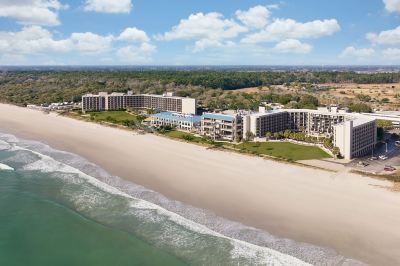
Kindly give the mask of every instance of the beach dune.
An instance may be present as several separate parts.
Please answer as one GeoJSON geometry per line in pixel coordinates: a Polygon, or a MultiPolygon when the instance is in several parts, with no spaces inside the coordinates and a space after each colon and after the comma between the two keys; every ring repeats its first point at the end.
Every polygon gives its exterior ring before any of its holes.
{"type": "Polygon", "coordinates": [[[132,132],[93,124],[51,114],[47,115],[40,112],[4,104],[0,104],[0,131],[12,133],[17,136],[46,143],[57,149],[76,153],[101,166],[110,173],[159,192],[170,198],[201,208],[210,210],[222,217],[267,231],[277,236],[332,248],[344,256],[353,258],[375,265],[400,265],[400,193],[389,191],[390,182],[360,176],[346,172],[335,173],[271,161],[244,155],[220,151],[208,150],[203,147],[171,140],[151,135],[137,135],[132,132]]]}

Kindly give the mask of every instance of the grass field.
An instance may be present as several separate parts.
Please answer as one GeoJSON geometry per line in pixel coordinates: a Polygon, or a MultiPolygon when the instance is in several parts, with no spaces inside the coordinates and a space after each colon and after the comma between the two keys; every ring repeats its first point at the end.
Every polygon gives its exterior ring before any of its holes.
{"type": "Polygon", "coordinates": [[[137,122],[137,117],[124,111],[107,111],[103,112],[91,112],[90,115],[92,120],[99,122],[103,121],[118,124],[124,124],[124,122],[128,121],[133,123],[137,122]]]}
{"type": "Polygon", "coordinates": [[[246,142],[237,145],[236,148],[240,149],[241,151],[250,153],[255,154],[272,156],[277,158],[294,161],[315,159],[330,158],[331,156],[324,151],[317,147],[295,144],[287,142],[262,142],[258,143],[254,142],[246,142]]]}
{"type": "Polygon", "coordinates": [[[195,136],[192,134],[180,131],[174,130],[171,131],[169,131],[162,134],[171,138],[186,140],[187,141],[197,143],[206,143],[207,141],[203,138],[195,136]]]}

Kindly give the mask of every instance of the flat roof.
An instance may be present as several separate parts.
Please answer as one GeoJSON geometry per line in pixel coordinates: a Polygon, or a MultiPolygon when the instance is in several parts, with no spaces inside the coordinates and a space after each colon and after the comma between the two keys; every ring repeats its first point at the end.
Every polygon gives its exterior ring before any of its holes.
{"type": "Polygon", "coordinates": [[[203,113],[202,117],[211,119],[220,120],[229,121],[233,121],[237,118],[236,117],[235,115],[230,115],[218,113],[203,113]]]}
{"type": "Polygon", "coordinates": [[[165,119],[169,119],[173,120],[186,122],[199,123],[201,120],[201,116],[192,115],[188,115],[170,112],[159,112],[161,113],[153,114],[152,117],[162,118],[165,119]]]}

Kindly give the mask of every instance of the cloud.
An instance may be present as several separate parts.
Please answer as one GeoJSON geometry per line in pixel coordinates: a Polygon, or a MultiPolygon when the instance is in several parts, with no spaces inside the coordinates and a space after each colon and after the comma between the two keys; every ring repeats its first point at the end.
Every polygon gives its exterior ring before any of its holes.
{"type": "Polygon", "coordinates": [[[348,46],[350,47],[345,48],[340,55],[340,57],[344,58],[345,57],[350,57],[360,59],[366,59],[374,55],[375,51],[374,49],[370,48],[364,48],[358,49],[352,46],[348,46]]]}
{"type": "MultiPolygon", "coordinates": [[[[0,31],[0,58],[1,62],[10,62],[10,58],[15,58],[22,63],[24,58],[28,58],[37,55],[50,55],[57,54],[57,55],[70,53],[75,56],[82,56],[102,55],[106,57],[110,57],[114,54],[123,61],[136,62],[145,62],[151,60],[151,54],[156,50],[155,46],[149,43],[149,39],[142,36],[147,36],[144,32],[138,29],[133,32],[139,32],[139,38],[133,40],[139,44],[132,46],[128,46],[121,48],[115,53],[116,49],[113,45],[119,45],[124,43],[112,35],[100,35],[90,32],[85,32],[81,33],[77,32],[73,33],[68,37],[59,40],[55,39],[52,32],[39,26],[25,26],[19,31],[14,32],[0,31]],[[123,60],[125,55],[126,60],[123,60]]],[[[132,40],[132,35],[128,33],[128,37],[122,38],[125,42],[126,39],[132,40]]],[[[126,30],[122,32],[132,32],[126,30]]]]}
{"type": "Polygon", "coordinates": [[[400,0],[383,0],[383,1],[385,5],[385,9],[390,12],[400,12],[400,0]]]}
{"type": "Polygon", "coordinates": [[[270,10],[267,7],[259,5],[254,7],[253,7],[246,11],[238,10],[235,12],[237,18],[245,25],[250,28],[255,28],[257,29],[262,28],[267,25],[268,21],[268,17],[269,18],[271,14],[270,10]]]}
{"type": "Polygon", "coordinates": [[[377,34],[378,33],[368,33],[366,36],[367,39],[376,44],[400,44],[400,26],[396,28],[395,29],[383,31],[377,34]]]}
{"type": "Polygon", "coordinates": [[[146,42],[149,42],[150,40],[150,39],[145,32],[134,27],[131,28],[127,28],[119,35],[118,40],[125,41],[146,42]]]}
{"type": "Polygon", "coordinates": [[[112,35],[104,36],[98,35],[94,33],[88,32],[84,32],[86,33],[72,33],[70,39],[73,43],[74,48],[79,51],[86,54],[95,54],[102,53],[106,51],[110,50],[114,38],[112,35]]]}
{"type": "Polygon", "coordinates": [[[300,42],[299,40],[293,39],[287,39],[275,45],[274,50],[280,53],[291,53],[304,54],[308,53],[312,50],[312,46],[308,44],[300,42]]]}
{"type": "Polygon", "coordinates": [[[136,63],[147,63],[151,61],[152,60],[151,55],[156,51],[156,47],[154,45],[147,43],[142,43],[141,45],[137,46],[130,45],[121,48],[117,50],[117,55],[121,62],[133,64],[132,63],[138,64],[136,63]]]}
{"type": "Polygon", "coordinates": [[[245,43],[249,43],[274,42],[278,42],[287,39],[297,39],[314,38],[318,38],[324,36],[328,36],[340,30],[340,27],[336,19],[315,20],[310,22],[302,23],[296,21],[292,19],[276,19],[273,23],[269,24],[266,28],[258,32],[250,34],[242,39],[241,42],[245,43]]]}
{"type": "Polygon", "coordinates": [[[71,40],[54,40],[52,34],[47,30],[39,26],[27,26],[22,28],[22,30],[18,32],[0,32],[0,54],[18,55],[18,56],[44,53],[53,52],[66,52],[71,50],[72,46],[71,40]]]}
{"type": "Polygon", "coordinates": [[[206,47],[219,46],[223,46],[225,40],[237,37],[241,33],[247,31],[247,28],[230,19],[225,19],[222,14],[214,12],[204,14],[202,13],[192,14],[186,19],[182,19],[179,24],[173,27],[171,31],[167,32],[160,36],[156,36],[157,39],[169,41],[172,40],[196,40],[195,46],[194,50],[200,50],[206,47]]]}
{"type": "Polygon", "coordinates": [[[400,49],[398,48],[388,48],[384,50],[383,49],[382,53],[385,59],[387,59],[391,61],[396,60],[400,60],[400,49]]]}
{"type": "Polygon", "coordinates": [[[68,7],[67,5],[63,5],[57,0],[0,0],[0,17],[7,17],[15,19],[19,23],[25,25],[33,25],[54,26],[60,24],[58,17],[58,10],[64,9],[68,7]]]}
{"type": "Polygon", "coordinates": [[[130,13],[132,6],[131,0],[86,0],[84,8],[87,11],[91,11],[105,13],[130,13]]]}

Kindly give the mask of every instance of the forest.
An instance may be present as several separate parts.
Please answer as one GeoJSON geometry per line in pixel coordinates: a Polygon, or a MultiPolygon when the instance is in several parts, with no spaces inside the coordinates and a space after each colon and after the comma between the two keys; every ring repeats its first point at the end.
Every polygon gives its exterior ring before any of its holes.
{"type": "MultiPolygon", "coordinates": [[[[198,98],[206,107],[210,106],[215,108],[234,107],[253,107],[257,105],[257,100],[270,100],[273,94],[266,95],[259,97],[242,94],[243,102],[235,95],[227,97],[223,97],[225,101],[217,102],[217,96],[226,95],[225,91],[233,91],[244,88],[278,85],[298,83],[297,84],[350,83],[366,84],[393,83],[400,82],[400,73],[380,73],[370,74],[351,72],[317,71],[265,71],[261,72],[241,71],[187,71],[183,70],[175,71],[108,71],[4,71],[0,73],[0,101],[19,105],[36,104],[65,101],[79,101],[82,94],[103,91],[111,92],[116,91],[124,92],[131,89],[136,93],[161,93],[168,90],[176,91],[181,96],[190,96],[198,98]],[[235,102],[229,101],[231,97],[235,102]],[[253,102],[251,98],[256,98],[253,102]]],[[[280,99],[285,102],[292,99],[280,99]]],[[[296,98],[301,96],[292,96],[296,98]]]]}

